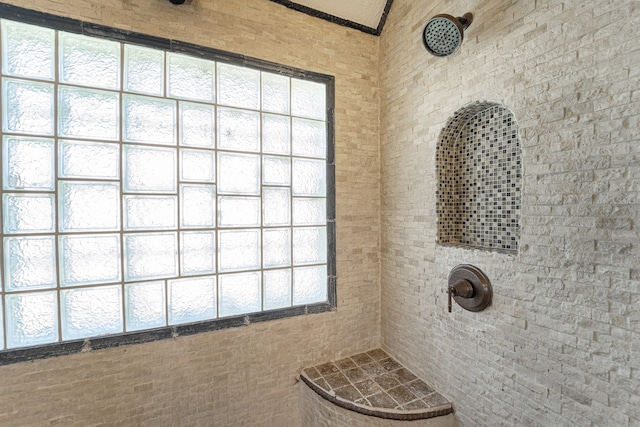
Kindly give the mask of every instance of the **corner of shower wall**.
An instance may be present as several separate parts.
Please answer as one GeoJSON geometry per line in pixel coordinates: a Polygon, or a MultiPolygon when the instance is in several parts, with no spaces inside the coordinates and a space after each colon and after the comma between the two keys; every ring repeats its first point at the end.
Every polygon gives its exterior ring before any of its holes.
{"type": "Polygon", "coordinates": [[[517,254],[520,234],[521,189],[522,185],[520,136],[514,115],[509,109],[499,103],[488,101],[478,101],[460,108],[449,118],[439,137],[436,155],[437,193],[437,243],[441,245],[481,249],[498,252],[517,254]]]}

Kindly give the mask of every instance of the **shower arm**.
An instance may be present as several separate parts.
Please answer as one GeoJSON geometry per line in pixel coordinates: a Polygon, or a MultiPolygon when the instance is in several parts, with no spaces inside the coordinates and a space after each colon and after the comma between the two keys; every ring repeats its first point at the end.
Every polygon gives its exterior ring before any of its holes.
{"type": "Polygon", "coordinates": [[[463,28],[465,30],[470,26],[473,21],[473,14],[471,13],[466,13],[461,17],[456,17],[456,18],[463,28]]]}

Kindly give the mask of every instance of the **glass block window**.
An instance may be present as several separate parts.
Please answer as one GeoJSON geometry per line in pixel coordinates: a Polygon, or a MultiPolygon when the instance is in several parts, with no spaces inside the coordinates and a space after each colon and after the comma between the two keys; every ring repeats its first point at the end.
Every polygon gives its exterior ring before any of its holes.
{"type": "Polygon", "coordinates": [[[328,202],[334,189],[328,189],[328,86],[322,79],[308,79],[279,67],[263,68],[216,60],[215,54],[198,56],[61,31],[3,19],[0,32],[2,65],[2,217],[3,253],[0,346],[6,350],[220,319],[329,302],[328,202]]]}
{"type": "Polygon", "coordinates": [[[457,246],[509,253],[517,253],[520,235],[521,190],[522,186],[521,146],[517,123],[512,112],[500,104],[486,101],[469,104],[454,113],[441,133],[436,156],[436,169],[438,177],[437,212],[438,216],[437,241],[442,245],[457,246]]]}

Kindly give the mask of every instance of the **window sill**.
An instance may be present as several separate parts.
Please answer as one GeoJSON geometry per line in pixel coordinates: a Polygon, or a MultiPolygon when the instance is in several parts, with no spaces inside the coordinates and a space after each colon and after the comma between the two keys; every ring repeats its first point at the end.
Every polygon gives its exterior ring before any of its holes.
{"type": "Polygon", "coordinates": [[[81,340],[69,341],[32,347],[12,349],[0,351],[0,366],[29,361],[99,350],[174,338],[225,329],[247,326],[251,324],[292,317],[335,311],[335,305],[328,303],[321,303],[317,304],[307,305],[255,313],[203,322],[178,325],[149,330],[99,337],[92,337],[81,340]]]}

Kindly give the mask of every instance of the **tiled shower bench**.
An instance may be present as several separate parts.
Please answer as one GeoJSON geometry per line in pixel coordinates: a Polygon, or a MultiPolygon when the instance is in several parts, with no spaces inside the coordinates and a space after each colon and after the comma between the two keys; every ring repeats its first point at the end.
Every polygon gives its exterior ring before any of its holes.
{"type": "Polygon", "coordinates": [[[455,426],[452,404],[425,382],[413,374],[380,348],[338,360],[303,369],[300,375],[302,381],[307,387],[303,386],[303,416],[304,426],[401,426],[406,421],[413,421],[410,426],[439,427],[455,426]]]}

